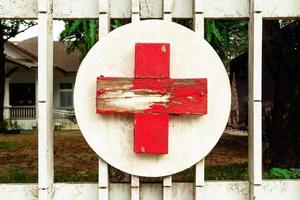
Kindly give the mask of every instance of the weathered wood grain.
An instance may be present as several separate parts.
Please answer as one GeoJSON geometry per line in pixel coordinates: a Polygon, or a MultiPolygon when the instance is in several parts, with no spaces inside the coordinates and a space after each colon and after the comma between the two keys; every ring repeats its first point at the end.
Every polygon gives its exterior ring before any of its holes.
{"type": "Polygon", "coordinates": [[[195,79],[143,79],[121,78],[99,77],[97,80],[97,113],[107,114],[116,113],[156,113],[185,114],[207,114],[207,79],[203,78],[195,79]]]}
{"type": "MultiPolygon", "coordinates": [[[[134,151],[137,153],[164,154],[168,154],[168,124],[169,118],[168,113],[155,113],[155,117],[150,114],[146,114],[138,113],[140,114],[135,114],[134,119],[135,128],[134,131],[134,151]]],[[[170,44],[166,43],[137,43],[135,46],[135,65],[134,72],[135,78],[169,78],[170,74],[170,44]]],[[[135,88],[138,89],[143,87],[139,87],[140,84],[134,85],[135,88]]]]}

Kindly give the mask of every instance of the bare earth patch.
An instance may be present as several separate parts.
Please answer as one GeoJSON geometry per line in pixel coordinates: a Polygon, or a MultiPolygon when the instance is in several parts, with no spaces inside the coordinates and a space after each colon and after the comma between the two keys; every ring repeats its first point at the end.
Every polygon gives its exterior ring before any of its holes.
{"type": "MultiPolygon", "coordinates": [[[[97,170],[98,158],[97,156],[88,145],[79,131],[71,131],[67,132],[55,132],[54,137],[54,167],[57,181],[68,181],[69,176],[75,176],[70,180],[75,181],[77,177],[82,177],[77,180],[79,181],[89,181],[97,178],[97,170]]],[[[26,172],[27,176],[31,176],[26,182],[36,182],[38,169],[38,135],[34,133],[33,133],[11,135],[7,134],[0,134],[0,177],[16,171],[26,172]]],[[[241,136],[223,135],[222,137],[216,146],[205,159],[206,167],[219,167],[240,164],[245,164],[247,161],[247,137],[241,136]]],[[[122,176],[116,170],[112,170],[111,172],[113,176],[122,176]]],[[[5,180],[1,180],[0,178],[0,182],[7,182],[5,180]]]]}

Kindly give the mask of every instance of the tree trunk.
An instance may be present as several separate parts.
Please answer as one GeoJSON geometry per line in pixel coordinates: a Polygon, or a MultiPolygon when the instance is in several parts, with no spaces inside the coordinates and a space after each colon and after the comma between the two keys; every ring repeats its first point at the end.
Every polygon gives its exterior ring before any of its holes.
{"type": "Polygon", "coordinates": [[[299,79],[300,75],[300,48],[300,27],[298,23],[293,23],[294,27],[289,25],[287,28],[280,29],[278,21],[265,21],[264,24],[263,47],[263,66],[269,69],[272,74],[275,85],[274,103],[273,108],[271,129],[267,133],[270,144],[271,166],[282,167],[300,167],[300,161],[299,156],[300,150],[300,134],[298,133],[300,129],[300,81],[299,79]]]}
{"type": "Polygon", "coordinates": [[[4,104],[5,80],[5,63],[4,46],[5,41],[4,36],[4,32],[2,24],[0,19],[0,123],[4,120],[3,118],[4,104]]]}

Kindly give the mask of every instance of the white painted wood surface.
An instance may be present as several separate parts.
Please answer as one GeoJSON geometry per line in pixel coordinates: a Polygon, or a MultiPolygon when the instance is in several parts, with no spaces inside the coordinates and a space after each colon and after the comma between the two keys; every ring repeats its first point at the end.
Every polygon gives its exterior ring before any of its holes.
{"type": "MultiPolygon", "coordinates": [[[[109,10],[110,4],[110,0],[98,0],[99,2],[99,11],[98,9],[99,16],[98,14],[99,22],[99,29],[98,27],[99,35],[99,39],[109,33],[110,29],[110,15],[109,10]]],[[[88,3],[87,5],[89,5],[88,3]]]]}
{"type": "MultiPolygon", "coordinates": [[[[249,17],[249,2],[244,0],[203,0],[205,17],[208,18],[244,18],[249,17]]],[[[86,18],[98,18],[98,0],[89,0],[88,2],[80,0],[55,0],[53,10],[55,19],[86,18]]],[[[38,12],[38,7],[37,0],[16,1],[14,0],[4,0],[0,2],[0,18],[37,18],[38,12]]],[[[270,18],[285,18],[300,17],[300,0],[264,0],[262,4],[263,17],[270,18]]],[[[163,18],[163,0],[140,0],[140,10],[141,18],[163,18]]],[[[109,11],[111,18],[131,18],[131,0],[111,0],[109,11]]],[[[172,14],[173,18],[193,18],[193,0],[173,0],[173,10],[172,14]]]]}
{"type": "Polygon", "coordinates": [[[99,200],[108,200],[109,198],[109,177],[108,164],[100,158],[98,160],[98,186],[99,200]]]}
{"type": "Polygon", "coordinates": [[[163,0],[163,19],[167,21],[172,21],[172,14],[173,0],[163,0]]]}
{"type": "Polygon", "coordinates": [[[201,0],[194,0],[193,20],[193,28],[194,30],[199,36],[200,37],[204,38],[204,2],[201,0]]]}
{"type": "Polygon", "coordinates": [[[132,23],[140,21],[140,1],[138,0],[132,0],[131,3],[132,4],[131,9],[131,13],[132,13],[131,17],[131,21],[132,23]]]}
{"type": "Polygon", "coordinates": [[[38,72],[38,108],[39,112],[38,119],[38,179],[38,186],[39,190],[38,195],[40,200],[52,200],[53,190],[52,186],[54,177],[53,160],[53,88],[53,52],[52,29],[52,0],[47,1],[45,0],[39,0],[39,7],[38,22],[39,26],[38,47],[38,57],[39,55],[38,64],[39,65],[38,72]]]}
{"type": "Polygon", "coordinates": [[[131,178],[131,200],[139,200],[140,198],[140,184],[139,177],[137,176],[132,175],[131,178]]]}
{"type": "Polygon", "coordinates": [[[163,177],[163,200],[171,200],[172,198],[172,176],[166,176],[168,177],[163,177]]]}
{"type": "MultiPolygon", "coordinates": [[[[249,185],[247,181],[207,181],[204,190],[204,200],[248,200],[249,185]]],[[[265,179],[262,183],[256,199],[269,200],[299,200],[300,192],[300,180],[274,180],[266,181],[265,179]]],[[[55,192],[53,196],[53,200],[94,200],[98,199],[97,184],[79,184],[55,183],[54,188],[55,192]]],[[[37,200],[38,196],[38,186],[35,184],[0,184],[0,193],[1,199],[8,200],[37,200]]],[[[172,188],[172,200],[193,200],[193,183],[178,183],[174,182],[172,188]]],[[[163,196],[161,184],[141,184],[141,200],[158,200],[163,198],[163,196]]],[[[122,184],[112,183],[110,186],[110,200],[130,200],[130,184],[122,184]]]]}
{"type": "MultiPolygon", "coordinates": [[[[204,193],[203,195],[205,180],[205,158],[202,159],[202,160],[195,165],[195,181],[194,190],[195,200],[200,200],[204,198],[204,193]]],[[[194,0],[193,27],[194,30],[199,37],[204,38],[204,1],[200,0],[194,0]]]]}
{"type": "Polygon", "coordinates": [[[248,64],[249,68],[248,77],[248,85],[249,89],[248,102],[248,130],[249,134],[248,147],[248,161],[250,192],[250,199],[256,199],[261,189],[262,177],[262,107],[261,103],[262,93],[262,20],[262,16],[263,0],[251,0],[250,4],[249,39],[249,55],[248,64]]]}
{"type": "Polygon", "coordinates": [[[84,136],[88,143],[98,155],[111,165],[132,175],[153,177],[162,176],[167,176],[190,167],[200,161],[214,146],[222,134],[226,125],[230,109],[230,86],[227,74],[222,62],[210,45],[193,31],[187,29],[176,23],[167,22],[162,20],[148,20],[123,26],[113,31],[93,47],[82,63],[77,74],[74,92],[74,106],[78,123],[84,136]],[[97,76],[101,75],[113,77],[134,77],[134,46],[136,42],[162,42],[162,41],[171,43],[171,55],[170,78],[200,78],[204,77],[208,79],[208,90],[210,95],[208,99],[208,114],[201,116],[176,116],[170,115],[169,126],[169,153],[165,155],[147,155],[133,153],[133,120],[131,115],[100,115],[95,112],[95,96],[97,76]]]}
{"type": "Polygon", "coordinates": [[[262,18],[261,7],[261,3],[257,3],[262,0],[252,0],[251,3],[252,6],[250,12],[251,12],[251,16],[249,24],[249,75],[248,79],[249,83],[249,133],[249,169],[250,181],[255,184],[261,184],[262,174],[262,154],[261,150],[262,142],[262,129],[261,122],[262,124],[261,107],[262,78],[262,18]]]}
{"type": "MultiPolygon", "coordinates": [[[[99,157],[98,162],[98,199],[101,200],[108,200],[109,198],[109,172],[108,165],[103,159],[99,157]]],[[[99,35],[99,39],[104,36],[108,34],[110,30],[110,13],[109,15],[110,0],[99,0],[99,29],[98,27],[99,35]]]]}

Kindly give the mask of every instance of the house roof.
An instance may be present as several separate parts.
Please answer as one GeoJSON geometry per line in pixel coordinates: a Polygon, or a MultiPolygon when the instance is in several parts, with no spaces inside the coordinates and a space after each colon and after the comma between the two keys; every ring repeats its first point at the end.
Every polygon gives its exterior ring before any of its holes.
{"type": "MultiPolygon", "coordinates": [[[[79,63],[79,58],[80,54],[79,51],[75,51],[69,54],[66,52],[67,46],[67,44],[62,42],[54,41],[53,42],[53,52],[54,56],[53,57],[54,67],[59,69],[66,73],[68,73],[77,72],[80,62],[79,63]]],[[[20,48],[34,56],[36,59],[38,56],[38,39],[37,37],[33,37],[16,43],[18,48],[20,48]]]]}
{"type": "Polygon", "coordinates": [[[4,50],[6,61],[12,63],[16,64],[20,66],[28,68],[37,67],[37,58],[29,52],[24,49],[19,47],[13,43],[9,41],[7,41],[4,46],[4,50]]]}

